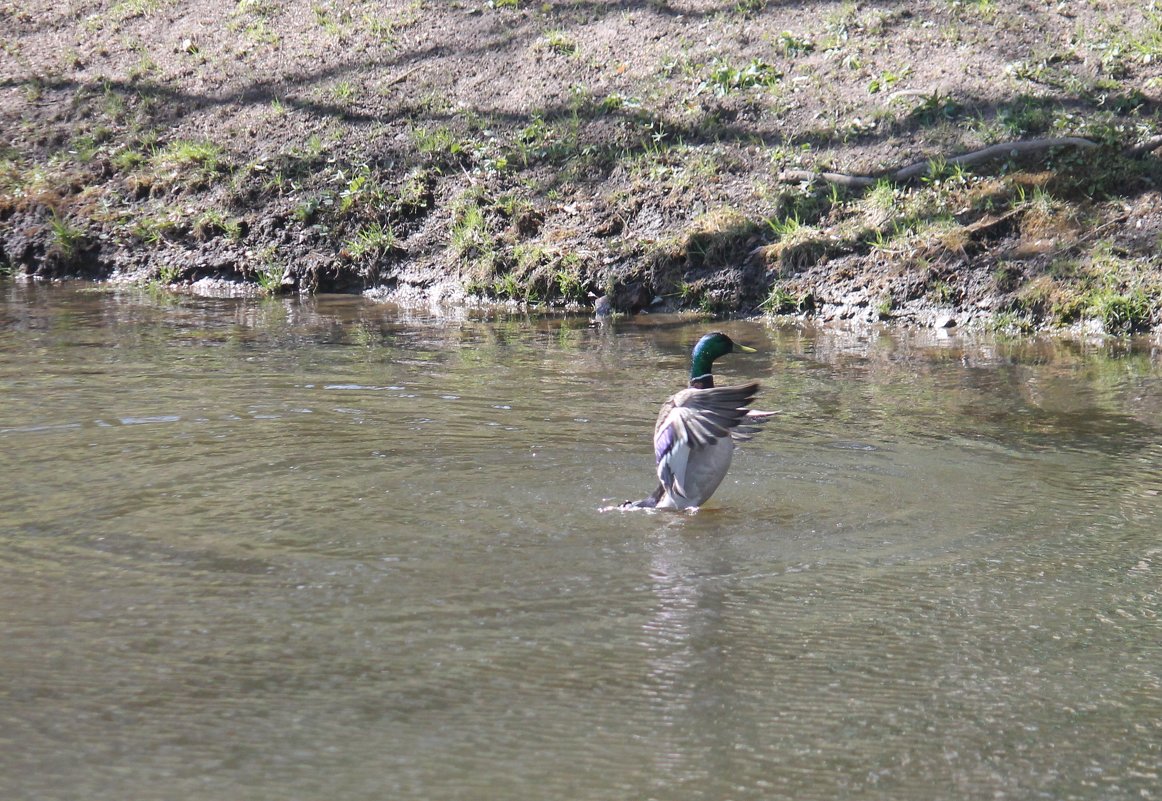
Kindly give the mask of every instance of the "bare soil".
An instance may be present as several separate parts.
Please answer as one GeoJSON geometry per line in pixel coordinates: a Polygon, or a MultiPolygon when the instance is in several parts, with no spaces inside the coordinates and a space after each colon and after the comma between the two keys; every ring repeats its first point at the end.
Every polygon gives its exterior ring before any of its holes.
{"type": "Polygon", "coordinates": [[[585,304],[604,294],[618,311],[687,307],[720,314],[784,313],[938,326],[980,324],[1028,329],[1081,323],[1120,333],[1162,326],[1162,164],[1162,13],[1141,2],[994,0],[862,3],[699,0],[501,0],[278,3],[150,0],[3,3],[0,18],[0,266],[30,278],[111,277],[185,287],[210,278],[280,291],[355,291],[458,302],[472,296],[539,304],[585,304]],[[1009,152],[963,169],[948,161],[991,144],[1082,136],[1095,146],[1046,148],[1022,157],[1009,152]],[[824,172],[876,177],[928,161],[918,176],[857,187],[802,175],[824,172]]]}

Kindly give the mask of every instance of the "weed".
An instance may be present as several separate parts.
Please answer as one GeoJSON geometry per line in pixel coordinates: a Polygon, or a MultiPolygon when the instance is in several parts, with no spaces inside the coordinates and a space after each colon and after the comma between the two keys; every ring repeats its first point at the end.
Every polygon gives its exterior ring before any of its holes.
{"type": "Polygon", "coordinates": [[[1088,299],[1087,314],[1100,321],[1106,334],[1126,335],[1149,328],[1151,319],[1151,299],[1140,289],[1136,289],[1124,295],[1111,290],[1096,290],[1088,299]]]}
{"type": "Polygon", "coordinates": [[[311,224],[315,219],[322,202],[318,197],[308,197],[299,202],[292,212],[293,217],[302,224],[311,224]]]}
{"type": "Polygon", "coordinates": [[[567,56],[575,56],[578,50],[578,47],[575,41],[562,31],[550,31],[545,34],[544,41],[544,46],[548,49],[556,53],[567,56]]]}
{"type": "Polygon", "coordinates": [[[183,273],[182,267],[171,263],[166,263],[157,267],[156,274],[156,281],[161,284],[167,286],[177,282],[181,277],[183,273]]]}
{"type": "Polygon", "coordinates": [[[349,239],[344,243],[343,253],[350,258],[357,261],[374,260],[381,258],[397,247],[398,240],[391,226],[374,221],[361,228],[349,239]]]}
{"type": "Polygon", "coordinates": [[[236,6],[234,13],[238,15],[250,15],[269,19],[275,16],[279,10],[279,4],[272,0],[239,0],[236,6]]]}
{"type": "Polygon", "coordinates": [[[399,189],[394,205],[396,213],[407,215],[417,214],[430,207],[433,202],[433,192],[434,176],[426,171],[419,171],[409,174],[399,189]]]}
{"type": "Polygon", "coordinates": [[[1013,310],[1005,310],[994,315],[988,324],[988,328],[996,334],[1025,335],[1032,334],[1036,327],[1030,315],[1013,310]]]}
{"type": "Polygon", "coordinates": [[[460,141],[448,126],[442,125],[430,130],[422,127],[413,127],[412,136],[416,149],[422,154],[440,161],[445,156],[457,157],[463,154],[467,149],[464,143],[460,141]]]}
{"type": "Polygon", "coordinates": [[[995,0],[953,0],[952,5],[956,8],[960,8],[964,14],[974,13],[987,20],[991,19],[995,16],[997,12],[995,0]]]}
{"type": "Polygon", "coordinates": [[[1162,61],[1162,9],[1154,10],[1154,4],[1151,4],[1151,10],[1147,15],[1147,23],[1139,35],[1130,41],[1129,46],[1143,65],[1150,65],[1162,61]]]}
{"type": "Polygon", "coordinates": [[[814,51],[815,47],[814,43],[808,39],[795,36],[789,31],[784,31],[779,35],[775,46],[777,51],[782,54],[793,57],[810,53],[814,51]]]}
{"type": "Polygon", "coordinates": [[[1016,287],[1023,275],[1023,271],[1017,266],[1013,264],[1005,262],[999,262],[992,272],[992,279],[998,290],[1004,292],[1012,291],[1016,287]]]}
{"type": "Polygon", "coordinates": [[[760,308],[765,312],[772,315],[783,314],[797,314],[809,309],[813,306],[813,300],[810,294],[798,295],[790,292],[781,285],[777,284],[771,288],[766,299],[760,304],[760,308]]]}
{"type": "Polygon", "coordinates": [[[165,239],[176,237],[181,232],[181,227],[174,215],[160,213],[144,216],[135,220],[130,229],[132,235],[136,237],[146,244],[154,245],[165,239]]]}
{"type": "Polygon", "coordinates": [[[288,269],[286,265],[278,261],[275,257],[275,248],[271,246],[263,250],[259,255],[260,261],[254,269],[255,279],[262,291],[268,295],[275,295],[283,290],[285,280],[288,274],[288,269]]]}
{"type": "Polygon", "coordinates": [[[685,240],[684,251],[690,267],[717,267],[742,261],[752,244],[752,240],[760,230],[759,226],[742,213],[732,208],[724,207],[705,213],[695,220],[685,240]]]}
{"type": "Polygon", "coordinates": [[[50,236],[50,249],[56,252],[66,261],[70,261],[78,255],[85,242],[85,235],[83,230],[74,226],[66,219],[54,212],[49,222],[50,236]]]}
{"type": "Polygon", "coordinates": [[[355,89],[352,83],[348,81],[342,81],[335,85],[333,91],[333,95],[337,103],[341,105],[348,105],[353,101],[355,94],[355,89]]]}
{"type": "Polygon", "coordinates": [[[577,265],[570,263],[564,263],[554,274],[554,281],[558,294],[566,300],[582,300],[586,294],[579,273],[577,265]]]}
{"type": "Polygon", "coordinates": [[[178,140],[170,143],[162,149],[155,151],[150,160],[150,167],[155,172],[153,176],[144,177],[147,184],[160,188],[165,188],[172,185],[183,185],[193,188],[210,184],[216,177],[228,171],[223,161],[221,149],[211,142],[178,140]]]}
{"type": "Polygon", "coordinates": [[[788,239],[792,237],[804,227],[797,211],[784,217],[768,219],[767,224],[776,237],[780,239],[788,239]]]}
{"type": "Polygon", "coordinates": [[[931,94],[924,96],[920,104],[909,113],[908,118],[914,124],[924,126],[930,126],[942,121],[953,120],[957,118],[961,111],[961,105],[949,95],[942,95],[939,91],[935,91],[931,94]]]}
{"type": "Polygon", "coordinates": [[[125,21],[133,18],[146,16],[162,8],[165,3],[161,0],[120,0],[109,9],[109,14],[115,21],[125,21]]]}
{"type": "Polygon", "coordinates": [[[880,179],[868,192],[864,199],[871,208],[886,212],[893,210],[896,206],[898,198],[898,192],[896,187],[890,180],[880,179]]]}
{"type": "Polygon", "coordinates": [[[700,284],[696,282],[681,281],[677,287],[677,294],[682,305],[690,305],[691,303],[700,301],[702,294],[702,289],[700,284]]]}
{"type": "Polygon", "coordinates": [[[1056,111],[1055,105],[1052,99],[1021,95],[1010,103],[1002,104],[997,111],[997,120],[1007,136],[1017,137],[1044,133],[1052,128],[1056,111]]]}
{"type": "Polygon", "coordinates": [[[867,90],[869,94],[875,94],[889,89],[901,80],[905,78],[910,74],[911,70],[906,68],[898,72],[886,70],[882,72],[868,83],[867,90]]]}
{"type": "Polygon", "coordinates": [[[204,241],[219,235],[224,235],[233,240],[239,240],[242,236],[242,224],[240,220],[229,217],[219,209],[209,209],[204,212],[193,225],[192,232],[195,237],[204,241]]]}
{"type": "Polygon", "coordinates": [[[384,209],[387,205],[388,195],[386,190],[377,180],[368,165],[360,165],[339,194],[339,213],[346,214],[361,208],[377,211],[384,209]]]}
{"type": "Polygon", "coordinates": [[[311,134],[306,141],[305,146],[300,149],[296,148],[293,152],[302,158],[307,161],[315,161],[319,159],[323,156],[327,149],[326,145],[320,135],[316,134],[311,134]]]}
{"type": "Polygon", "coordinates": [[[712,89],[717,95],[722,96],[757,86],[772,86],[781,79],[782,73],[766,62],[755,59],[742,67],[736,67],[724,62],[718,62],[712,66],[709,77],[698,90],[712,89]]]}
{"type": "Polygon", "coordinates": [[[942,279],[937,279],[928,286],[928,295],[935,304],[945,305],[951,302],[955,299],[956,293],[953,287],[946,281],[942,279]]]}
{"type": "Polygon", "coordinates": [[[451,241],[452,247],[457,256],[464,258],[478,255],[491,245],[491,238],[488,231],[483,211],[479,205],[472,203],[455,215],[451,231],[451,241]]]}

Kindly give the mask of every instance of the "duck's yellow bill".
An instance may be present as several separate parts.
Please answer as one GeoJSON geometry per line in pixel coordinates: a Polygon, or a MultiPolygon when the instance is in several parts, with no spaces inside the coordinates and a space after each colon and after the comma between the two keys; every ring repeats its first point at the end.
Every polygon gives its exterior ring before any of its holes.
{"type": "Polygon", "coordinates": [[[737,343],[734,343],[736,348],[743,352],[751,353],[758,352],[755,348],[737,343]]]}

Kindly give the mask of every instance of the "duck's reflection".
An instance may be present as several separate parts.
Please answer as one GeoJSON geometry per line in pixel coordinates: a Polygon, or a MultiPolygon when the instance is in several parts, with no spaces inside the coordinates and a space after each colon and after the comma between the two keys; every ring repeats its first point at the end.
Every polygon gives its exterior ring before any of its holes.
{"type": "Polygon", "coordinates": [[[681,530],[684,521],[676,520],[675,530],[662,535],[653,543],[649,579],[654,601],[652,613],[642,626],[642,644],[647,652],[648,675],[645,683],[658,740],[656,745],[657,783],[668,787],[713,775],[726,775],[741,734],[735,725],[739,688],[731,667],[731,627],[727,619],[732,566],[705,537],[688,538],[681,530]]]}

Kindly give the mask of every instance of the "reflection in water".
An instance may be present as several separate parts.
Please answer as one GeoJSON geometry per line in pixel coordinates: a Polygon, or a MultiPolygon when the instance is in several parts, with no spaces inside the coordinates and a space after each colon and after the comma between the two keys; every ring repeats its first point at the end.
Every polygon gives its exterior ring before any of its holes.
{"type": "Polygon", "coordinates": [[[763,381],[763,405],[784,410],[755,447],[745,448],[711,505],[696,514],[598,513],[599,507],[650,491],[652,410],[682,384],[690,347],[707,325],[691,318],[656,316],[607,322],[475,311],[439,318],[348,297],[236,301],[5,284],[0,309],[0,544],[0,798],[156,798],[251,798],[365,798],[1143,798],[1156,791],[1162,736],[1158,505],[1162,482],[1162,371],[1143,343],[1078,343],[780,328],[735,320],[714,325],[761,350],[722,369],[763,381]]]}

